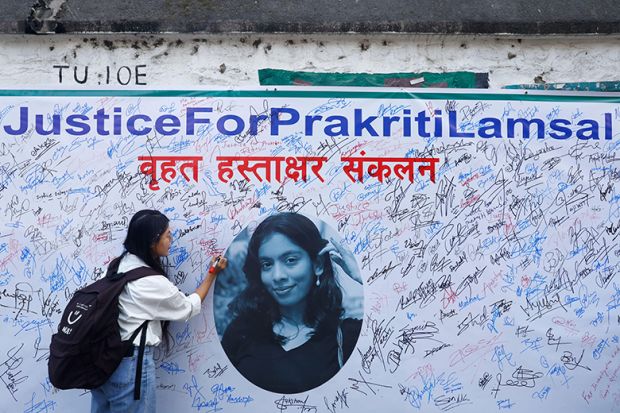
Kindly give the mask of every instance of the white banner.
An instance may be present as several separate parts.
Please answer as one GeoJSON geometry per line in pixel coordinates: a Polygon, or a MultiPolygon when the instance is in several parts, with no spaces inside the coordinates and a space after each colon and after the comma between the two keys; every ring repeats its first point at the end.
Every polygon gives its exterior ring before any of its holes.
{"type": "Polygon", "coordinates": [[[172,322],[170,347],[157,353],[158,410],[212,412],[358,412],[542,410],[611,412],[620,410],[620,277],[620,95],[599,94],[331,88],[280,88],[276,90],[104,91],[0,90],[0,205],[4,217],[0,232],[0,314],[4,339],[0,343],[0,410],[8,412],[87,411],[91,399],[87,391],[54,389],[46,375],[49,342],[71,293],[103,275],[109,262],[120,253],[130,217],[141,208],[158,209],[170,219],[173,241],[166,268],[170,279],[184,292],[192,292],[206,274],[211,256],[225,253],[230,262],[203,305],[201,314],[187,323],[172,322]],[[310,258],[305,270],[290,270],[307,253],[310,258]],[[328,248],[331,259],[319,261],[315,249],[328,248]],[[302,318],[281,318],[294,306],[302,318]]]}

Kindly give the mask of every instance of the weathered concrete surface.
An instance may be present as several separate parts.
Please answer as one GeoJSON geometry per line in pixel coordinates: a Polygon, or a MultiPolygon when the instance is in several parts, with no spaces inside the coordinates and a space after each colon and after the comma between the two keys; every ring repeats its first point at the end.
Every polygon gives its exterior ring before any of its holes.
{"type": "Polygon", "coordinates": [[[309,1],[293,0],[67,0],[18,0],[3,0],[0,4],[0,33],[23,33],[28,31],[42,33],[92,33],[96,32],[197,33],[253,32],[270,33],[369,33],[388,32],[411,33],[462,33],[571,34],[594,33],[599,34],[620,33],[620,5],[618,0],[536,0],[474,0],[457,2],[453,0],[316,0],[309,1]],[[55,12],[54,18],[40,12],[47,7],[55,12]],[[37,6],[32,14],[33,5],[37,6]]]}
{"type": "Polygon", "coordinates": [[[384,34],[380,35],[294,34],[218,34],[210,35],[174,34],[76,35],[56,36],[0,35],[0,88],[84,88],[88,89],[142,87],[149,89],[182,88],[250,88],[259,86],[259,70],[269,68],[320,73],[350,73],[423,72],[442,73],[464,71],[489,74],[489,88],[496,89],[514,84],[617,81],[620,62],[620,35],[600,36],[511,36],[384,34]],[[119,69],[124,76],[137,71],[145,73],[138,84],[135,74],[127,86],[118,83],[116,74],[119,69]],[[87,68],[89,77],[83,84],[75,79],[84,79],[87,68]]]}
{"type": "Polygon", "coordinates": [[[31,10],[34,1],[26,0],[3,0],[0,4],[0,33],[23,33],[26,29],[26,22],[31,10]]]}

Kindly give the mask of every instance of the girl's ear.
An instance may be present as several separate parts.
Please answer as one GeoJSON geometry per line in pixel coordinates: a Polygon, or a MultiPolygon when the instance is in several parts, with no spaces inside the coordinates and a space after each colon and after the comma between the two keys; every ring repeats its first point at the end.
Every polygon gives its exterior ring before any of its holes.
{"type": "Polygon", "coordinates": [[[325,265],[324,266],[324,261],[326,258],[326,254],[320,254],[316,259],[313,264],[313,266],[314,272],[316,276],[320,276],[323,274],[325,265]]]}

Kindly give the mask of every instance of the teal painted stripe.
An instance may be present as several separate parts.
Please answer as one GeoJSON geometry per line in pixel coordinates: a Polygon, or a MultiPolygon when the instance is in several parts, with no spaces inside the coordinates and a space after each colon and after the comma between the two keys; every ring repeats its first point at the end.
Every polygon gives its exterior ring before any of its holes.
{"type": "Polygon", "coordinates": [[[301,91],[289,90],[258,90],[254,91],[242,90],[205,91],[187,90],[0,90],[0,97],[146,97],[160,98],[165,97],[220,97],[243,98],[347,98],[356,99],[394,99],[453,100],[539,101],[562,102],[587,102],[620,103],[620,93],[606,96],[586,95],[534,94],[525,92],[516,94],[487,94],[444,92],[406,92],[337,91],[319,91],[305,90],[301,91]]]}
{"type": "Polygon", "coordinates": [[[620,92],[620,81],[603,81],[599,82],[582,82],[560,83],[529,84],[510,85],[503,87],[506,89],[527,89],[531,90],[560,91],[570,91],[603,92],[620,92]]]}

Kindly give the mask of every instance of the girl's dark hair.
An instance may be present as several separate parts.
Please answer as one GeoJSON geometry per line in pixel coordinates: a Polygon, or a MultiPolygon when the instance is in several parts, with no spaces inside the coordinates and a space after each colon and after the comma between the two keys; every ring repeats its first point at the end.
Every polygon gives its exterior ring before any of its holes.
{"type": "Polygon", "coordinates": [[[160,258],[153,255],[152,248],[169,226],[169,219],[163,214],[156,210],[150,210],[147,209],[136,212],[130,220],[125,240],[123,244],[125,249],[123,253],[109,264],[107,274],[109,276],[114,277],[118,269],[121,259],[128,253],[138,256],[142,260],[150,267],[160,272],[162,275],[167,276],[166,272],[160,258]]]}
{"type": "MultiPolygon", "coordinates": [[[[168,277],[160,258],[155,256],[152,251],[153,245],[158,242],[161,237],[169,226],[169,220],[165,215],[158,211],[145,209],[139,211],[134,214],[129,223],[126,237],[123,245],[125,249],[122,254],[111,261],[108,267],[106,276],[113,279],[121,277],[123,274],[117,273],[120,262],[125,255],[129,253],[136,255],[150,267],[156,270],[162,275],[168,277]]],[[[168,320],[161,322],[163,341],[166,350],[170,349],[169,324],[168,320]]]]}
{"type": "Polygon", "coordinates": [[[247,287],[233,301],[229,306],[237,322],[241,323],[241,328],[248,329],[250,334],[272,338],[282,343],[284,337],[273,334],[273,326],[281,317],[278,304],[265,288],[261,280],[260,262],[258,256],[259,249],[265,239],[272,234],[277,233],[284,235],[292,242],[306,251],[312,261],[323,260],[323,272],[320,276],[320,285],[316,286],[314,280],[308,296],[304,319],[306,325],[315,329],[315,335],[334,329],[338,324],[343,311],[342,306],[342,292],[335,278],[331,261],[327,253],[319,257],[318,253],[327,245],[328,241],[323,239],[316,225],[308,218],[300,214],[287,212],[270,216],[259,224],[250,239],[246,258],[243,268],[247,281],[247,287]]]}

